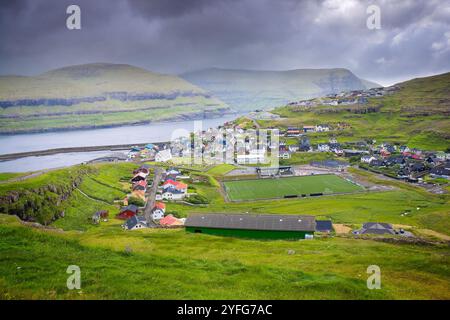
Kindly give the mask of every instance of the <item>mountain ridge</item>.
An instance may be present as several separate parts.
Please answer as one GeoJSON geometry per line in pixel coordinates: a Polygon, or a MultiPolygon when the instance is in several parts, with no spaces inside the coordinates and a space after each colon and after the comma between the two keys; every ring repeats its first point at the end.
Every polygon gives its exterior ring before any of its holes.
{"type": "Polygon", "coordinates": [[[341,68],[295,69],[282,71],[272,70],[254,70],[218,68],[214,67],[187,72],[179,75],[184,79],[194,84],[216,96],[233,108],[251,110],[257,108],[266,109],[284,104],[292,100],[312,98],[323,95],[349,90],[365,89],[375,86],[382,87],[378,84],[356,77],[349,69],[341,68]]]}

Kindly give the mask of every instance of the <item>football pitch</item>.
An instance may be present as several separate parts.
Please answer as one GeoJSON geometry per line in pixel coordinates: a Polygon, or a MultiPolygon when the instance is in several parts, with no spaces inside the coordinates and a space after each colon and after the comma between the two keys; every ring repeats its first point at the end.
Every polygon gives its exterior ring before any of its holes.
{"type": "Polygon", "coordinates": [[[224,182],[224,186],[229,199],[233,201],[246,200],[251,200],[277,198],[282,198],[286,196],[308,196],[312,194],[324,194],[345,193],[363,191],[362,187],[333,174],[319,175],[280,178],[245,180],[228,181],[224,182]]]}

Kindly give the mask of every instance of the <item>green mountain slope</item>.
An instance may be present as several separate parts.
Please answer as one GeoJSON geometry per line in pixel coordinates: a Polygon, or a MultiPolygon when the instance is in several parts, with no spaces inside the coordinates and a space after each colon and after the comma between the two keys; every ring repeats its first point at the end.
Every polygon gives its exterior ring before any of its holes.
{"type": "Polygon", "coordinates": [[[371,87],[379,87],[379,85],[360,79],[348,70],[340,68],[336,69],[303,69],[284,71],[260,71],[223,69],[211,68],[187,73],[180,75],[185,79],[212,93],[232,107],[242,110],[264,109],[281,105],[293,100],[305,99],[348,90],[365,89],[371,87]]]}
{"type": "Polygon", "coordinates": [[[222,102],[212,97],[203,90],[176,76],[159,74],[129,65],[98,63],[66,67],[50,71],[34,77],[14,76],[0,76],[0,133],[39,131],[49,130],[108,126],[170,119],[180,117],[196,117],[229,111],[228,107],[222,102]]]}
{"type": "Polygon", "coordinates": [[[335,136],[341,142],[371,139],[401,143],[405,143],[409,146],[431,150],[447,150],[450,146],[450,72],[439,75],[415,79],[397,84],[393,93],[380,97],[372,97],[368,99],[368,103],[332,106],[328,105],[307,106],[291,105],[278,108],[274,111],[284,118],[279,121],[258,121],[264,126],[276,125],[282,127],[302,125],[312,125],[326,123],[335,128],[342,128],[325,133],[316,133],[311,135],[314,143],[328,141],[330,136],[335,136]]]}

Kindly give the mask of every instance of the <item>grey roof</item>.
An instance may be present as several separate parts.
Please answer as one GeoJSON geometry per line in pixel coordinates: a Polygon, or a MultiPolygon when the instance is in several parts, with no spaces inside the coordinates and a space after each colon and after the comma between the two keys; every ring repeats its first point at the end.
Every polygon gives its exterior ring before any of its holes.
{"type": "Polygon", "coordinates": [[[393,229],[392,225],[387,223],[367,222],[369,223],[363,223],[363,229],[393,229]]]}
{"type": "Polygon", "coordinates": [[[136,225],[139,223],[141,223],[145,225],[147,225],[147,221],[146,221],[145,217],[141,216],[133,216],[126,221],[125,225],[127,229],[131,229],[136,225]]]}
{"type": "Polygon", "coordinates": [[[138,207],[135,205],[129,205],[125,207],[123,207],[121,208],[120,213],[124,212],[125,211],[129,210],[133,212],[137,212],[138,211],[138,207]]]}
{"type": "Polygon", "coordinates": [[[188,217],[185,223],[185,226],[190,227],[199,227],[218,228],[235,229],[258,230],[296,231],[315,231],[316,225],[314,216],[298,215],[288,215],[266,214],[257,215],[247,214],[195,214],[188,217]]]}
{"type": "Polygon", "coordinates": [[[360,231],[361,234],[395,234],[395,231],[392,229],[382,229],[370,228],[368,229],[362,228],[360,231]]]}
{"type": "Polygon", "coordinates": [[[316,231],[331,231],[333,230],[332,223],[330,220],[316,220],[316,231]]]}

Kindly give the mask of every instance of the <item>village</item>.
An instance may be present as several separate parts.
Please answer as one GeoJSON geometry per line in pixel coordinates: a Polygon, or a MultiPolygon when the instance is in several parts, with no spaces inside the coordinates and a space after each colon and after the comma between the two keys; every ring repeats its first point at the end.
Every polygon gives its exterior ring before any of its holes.
{"type": "MultiPolygon", "coordinates": [[[[223,127],[196,132],[188,138],[184,137],[178,138],[170,143],[150,143],[142,147],[135,146],[128,152],[126,160],[134,162],[140,166],[132,172],[130,181],[131,191],[121,202],[122,206],[116,218],[124,221],[121,227],[125,230],[135,230],[147,228],[184,228],[187,232],[262,238],[278,238],[311,239],[315,233],[333,233],[336,228],[331,220],[316,220],[315,216],[301,215],[277,216],[279,215],[210,213],[192,214],[184,218],[167,212],[167,207],[174,203],[189,205],[208,204],[208,199],[196,193],[196,188],[189,188],[188,181],[193,181],[190,170],[183,168],[183,164],[194,157],[200,155],[200,166],[213,167],[221,162],[236,167],[229,174],[231,179],[240,179],[239,176],[254,175],[260,180],[296,177],[324,177],[331,174],[357,184],[367,191],[374,190],[382,190],[382,186],[358,184],[346,170],[352,166],[391,178],[421,185],[447,184],[450,177],[450,154],[441,151],[431,152],[385,143],[378,144],[374,141],[364,141],[352,143],[340,143],[334,138],[330,138],[328,143],[311,144],[307,134],[317,132],[331,132],[335,129],[326,124],[309,125],[269,130],[270,134],[265,143],[261,143],[261,137],[254,128],[244,129],[240,124],[226,123],[223,127]],[[305,165],[283,165],[281,161],[290,159],[294,154],[309,154],[328,153],[332,159],[320,161],[313,161],[305,165]],[[275,166],[271,166],[268,160],[274,154],[280,162],[275,166]],[[229,135],[223,139],[218,138],[225,134],[229,135]]],[[[366,222],[359,228],[346,231],[358,235],[400,235],[404,237],[413,237],[412,233],[383,222],[366,222]]],[[[93,220],[96,224],[105,217],[105,212],[94,213],[93,220]]],[[[228,192],[226,184],[222,183],[221,188],[228,192]]],[[[311,193],[310,196],[322,195],[324,193],[311,193]]],[[[286,199],[297,195],[284,195],[286,199]]],[[[437,189],[436,194],[443,190],[437,189]]],[[[234,200],[228,196],[228,201],[234,200]]]]}

